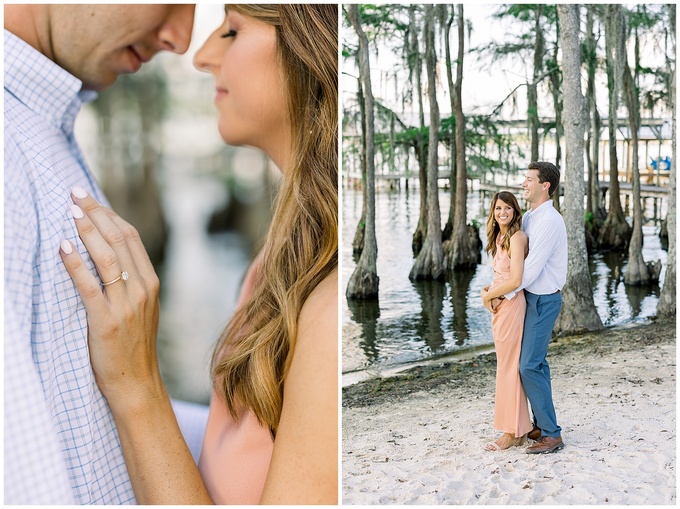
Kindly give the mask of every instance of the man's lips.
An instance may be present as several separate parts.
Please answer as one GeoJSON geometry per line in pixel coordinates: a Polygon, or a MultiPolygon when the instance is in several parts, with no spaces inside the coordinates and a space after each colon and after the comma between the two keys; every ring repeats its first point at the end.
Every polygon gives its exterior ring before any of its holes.
{"type": "Polygon", "coordinates": [[[130,73],[135,73],[141,68],[142,64],[142,60],[138,53],[129,45],[126,49],[126,53],[128,56],[126,59],[125,68],[120,70],[119,72],[130,73]]]}
{"type": "Polygon", "coordinates": [[[145,55],[137,50],[132,46],[129,46],[130,49],[140,61],[141,63],[145,63],[149,61],[152,57],[150,56],[145,55]]]}

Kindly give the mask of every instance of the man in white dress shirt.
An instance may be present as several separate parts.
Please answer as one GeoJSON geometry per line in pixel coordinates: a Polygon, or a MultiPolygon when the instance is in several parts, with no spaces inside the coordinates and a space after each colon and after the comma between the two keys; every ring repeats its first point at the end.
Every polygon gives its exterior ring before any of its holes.
{"type": "MultiPolygon", "coordinates": [[[[5,118],[4,185],[5,322],[4,369],[4,504],[135,504],[113,417],[95,382],[89,361],[86,310],[59,256],[60,240],[69,239],[84,256],[85,250],[68,215],[71,190],[80,186],[102,203],[108,203],[84,161],[73,135],[74,120],[83,103],[95,98],[95,92],[112,84],[120,73],[134,73],[160,50],[183,54],[190,44],[194,5],[27,5],[4,5],[4,114],[5,118]]],[[[96,270],[87,256],[93,274],[96,270]]]]}
{"type": "Polygon", "coordinates": [[[532,208],[523,215],[522,228],[529,238],[529,252],[525,261],[521,289],[525,290],[526,312],[519,368],[522,382],[534,414],[534,429],[528,435],[537,442],[526,449],[529,454],[556,452],[564,447],[561,435],[561,429],[557,422],[552,396],[550,371],[547,359],[547,352],[554,325],[560,311],[562,301],[561,290],[566,282],[567,272],[567,236],[565,223],[561,215],[553,206],[551,197],[556,190],[560,179],[560,172],[551,162],[531,162],[523,182],[524,196],[532,208]]]}

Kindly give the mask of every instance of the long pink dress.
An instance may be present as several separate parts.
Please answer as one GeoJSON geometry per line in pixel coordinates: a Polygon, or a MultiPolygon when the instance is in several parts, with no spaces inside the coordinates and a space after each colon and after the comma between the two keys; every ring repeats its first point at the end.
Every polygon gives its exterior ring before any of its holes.
{"type": "MultiPolygon", "coordinates": [[[[526,306],[524,291],[520,290],[511,301],[506,299],[502,301],[496,312],[492,314],[492,331],[497,357],[497,365],[494,428],[520,437],[533,429],[529,416],[527,398],[519,375],[519,360],[521,347],[526,306]]],[[[491,287],[500,283],[510,278],[510,258],[506,250],[502,250],[497,241],[497,251],[493,261],[494,279],[491,287]]]]}
{"type": "MultiPolygon", "coordinates": [[[[260,425],[252,411],[245,411],[238,420],[233,419],[228,410],[224,399],[213,389],[209,415],[198,467],[209,494],[215,504],[230,504],[253,505],[258,503],[262,494],[273,451],[273,440],[269,429],[260,425]]],[[[240,306],[252,291],[258,260],[248,269],[236,307],[240,306]]]]}

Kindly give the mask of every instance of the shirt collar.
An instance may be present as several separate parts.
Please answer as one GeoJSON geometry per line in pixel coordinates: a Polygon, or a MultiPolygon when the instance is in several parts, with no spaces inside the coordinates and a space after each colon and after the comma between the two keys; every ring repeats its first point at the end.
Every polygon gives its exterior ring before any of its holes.
{"type": "Polygon", "coordinates": [[[96,92],[82,90],[82,81],[75,77],[17,36],[4,29],[4,89],[51,124],[62,130],[68,135],[72,135],[76,116],[83,104],[96,98],[96,92]]]}

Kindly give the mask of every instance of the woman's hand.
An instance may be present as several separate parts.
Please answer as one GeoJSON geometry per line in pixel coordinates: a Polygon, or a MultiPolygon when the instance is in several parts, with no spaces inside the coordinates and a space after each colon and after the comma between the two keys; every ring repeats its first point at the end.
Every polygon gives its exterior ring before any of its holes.
{"type": "Polygon", "coordinates": [[[501,299],[497,298],[490,297],[489,288],[490,290],[490,285],[486,285],[488,286],[483,287],[480,294],[482,301],[484,307],[492,313],[496,313],[502,301],[501,299]]]}
{"type": "Polygon", "coordinates": [[[156,339],[159,314],[159,281],[136,229],[116,215],[113,211],[101,206],[81,188],[75,188],[72,193],[71,212],[80,236],[95,265],[102,282],[90,272],[78,252],[69,241],[62,241],[61,248],[62,259],[84,302],[87,312],[90,357],[97,383],[114,413],[118,410],[133,409],[151,398],[165,397],[165,391],[157,364],[156,339]]]}
{"type": "Polygon", "coordinates": [[[70,242],[62,241],[61,256],[86,306],[88,322],[88,337],[91,362],[98,385],[108,402],[114,416],[129,475],[137,501],[141,504],[212,504],[210,498],[179,428],[159,372],[156,351],[156,337],[159,313],[159,282],[136,230],[109,209],[102,207],[82,189],[76,188],[72,193],[74,204],[71,209],[79,234],[95,265],[104,285],[92,274],[70,242]],[[130,278],[118,278],[126,271],[130,278]]]}
{"type": "Polygon", "coordinates": [[[490,285],[488,285],[481,289],[480,296],[484,307],[491,312],[495,312],[492,308],[490,299],[488,298],[490,285]]]}

